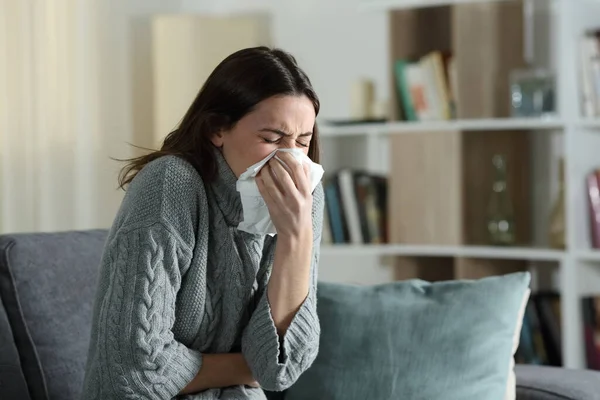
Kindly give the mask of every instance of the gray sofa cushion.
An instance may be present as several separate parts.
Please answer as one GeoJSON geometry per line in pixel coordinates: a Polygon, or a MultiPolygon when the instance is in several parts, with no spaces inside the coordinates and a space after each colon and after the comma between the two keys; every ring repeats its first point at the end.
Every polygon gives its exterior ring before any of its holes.
{"type": "Polygon", "coordinates": [[[546,367],[522,365],[517,365],[515,368],[517,379],[517,400],[600,400],[600,373],[595,371],[581,370],[569,370],[551,367],[546,367]]]}
{"type": "Polygon", "coordinates": [[[7,317],[3,303],[0,297],[0,399],[11,400],[9,399],[30,400],[29,394],[25,379],[23,374],[18,352],[13,338],[13,334],[7,317]]]}
{"type": "Polygon", "coordinates": [[[50,233],[0,236],[0,286],[3,298],[10,300],[5,304],[9,321],[13,328],[16,344],[20,354],[23,370],[33,400],[59,399],[64,400],[76,399],[80,396],[89,342],[93,302],[99,264],[107,232],[98,230],[82,232],[50,233]]]}

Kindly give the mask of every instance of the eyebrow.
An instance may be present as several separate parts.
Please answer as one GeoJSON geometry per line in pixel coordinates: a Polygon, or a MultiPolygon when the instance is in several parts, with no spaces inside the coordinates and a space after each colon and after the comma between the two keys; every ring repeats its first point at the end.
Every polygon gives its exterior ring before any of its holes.
{"type": "MultiPolygon", "coordinates": [[[[278,129],[268,128],[264,128],[259,130],[262,132],[269,132],[277,134],[281,136],[285,136],[287,137],[294,136],[291,134],[278,129]]],[[[299,137],[303,137],[312,136],[314,132],[307,132],[300,134],[299,137]]]]}

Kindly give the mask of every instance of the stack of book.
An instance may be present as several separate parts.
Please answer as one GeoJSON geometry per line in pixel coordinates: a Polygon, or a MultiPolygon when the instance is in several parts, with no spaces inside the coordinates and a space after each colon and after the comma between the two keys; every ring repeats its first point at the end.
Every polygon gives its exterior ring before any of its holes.
{"type": "Polygon", "coordinates": [[[595,370],[600,370],[600,296],[590,296],[582,299],[583,325],[584,330],[585,350],[587,364],[587,368],[595,370]]]}
{"type": "Polygon", "coordinates": [[[434,51],[416,60],[395,60],[394,71],[401,117],[404,121],[425,121],[448,120],[456,118],[455,92],[456,84],[456,73],[452,55],[439,51],[434,51]]]}
{"type": "Polygon", "coordinates": [[[551,292],[541,292],[532,295],[527,305],[521,332],[519,347],[516,353],[515,358],[517,363],[543,365],[562,366],[563,362],[562,358],[561,331],[560,297],[557,293],[551,292]]]}
{"type": "Polygon", "coordinates": [[[600,249],[600,168],[589,173],[587,177],[587,185],[590,214],[591,242],[591,248],[600,249]]]}
{"type": "Polygon", "coordinates": [[[342,169],[335,174],[326,178],[324,184],[326,203],[325,221],[323,229],[323,242],[334,244],[378,244],[387,242],[387,179],[382,176],[349,169],[342,169]]]}

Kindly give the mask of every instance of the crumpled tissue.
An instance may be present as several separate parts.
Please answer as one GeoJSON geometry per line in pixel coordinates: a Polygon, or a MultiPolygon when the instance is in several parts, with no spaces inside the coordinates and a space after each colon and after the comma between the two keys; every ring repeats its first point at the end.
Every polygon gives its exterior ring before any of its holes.
{"type": "Polygon", "coordinates": [[[236,185],[236,189],[240,194],[243,211],[243,220],[238,226],[238,230],[240,230],[254,234],[267,234],[272,236],[276,234],[276,229],[271,220],[267,206],[259,191],[255,178],[264,165],[279,152],[290,152],[301,164],[310,163],[310,170],[311,190],[314,190],[322,178],[324,173],[322,166],[314,162],[299,149],[293,149],[279,149],[271,153],[262,160],[248,168],[238,179],[236,185]]]}

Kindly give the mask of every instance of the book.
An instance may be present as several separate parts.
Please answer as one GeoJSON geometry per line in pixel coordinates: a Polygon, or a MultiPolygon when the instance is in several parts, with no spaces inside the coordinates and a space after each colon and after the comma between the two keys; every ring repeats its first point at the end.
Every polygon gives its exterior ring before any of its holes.
{"type": "Polygon", "coordinates": [[[583,327],[585,351],[587,368],[595,370],[600,370],[600,342],[599,337],[600,329],[599,322],[597,317],[598,313],[598,309],[596,305],[598,301],[597,297],[588,296],[581,299],[581,303],[583,320],[583,327]]]}
{"type": "Polygon", "coordinates": [[[421,63],[426,72],[426,77],[425,82],[430,86],[431,100],[434,111],[434,119],[439,120],[447,120],[451,119],[451,104],[448,81],[447,64],[444,60],[444,55],[439,51],[434,51],[426,55],[421,59],[421,63]]]}
{"type": "Polygon", "coordinates": [[[340,190],[341,200],[343,207],[349,234],[350,243],[355,244],[360,244],[364,243],[361,227],[357,201],[355,191],[355,184],[352,171],[348,169],[344,169],[338,172],[338,182],[340,190]]]}
{"type": "Polygon", "coordinates": [[[594,248],[600,248],[600,190],[599,183],[600,171],[593,171],[587,175],[587,179],[588,201],[590,213],[591,246],[594,248]]]}
{"type": "Polygon", "coordinates": [[[582,37],[579,43],[580,65],[579,72],[580,76],[579,83],[581,95],[582,114],[584,117],[591,118],[600,115],[600,31],[591,31],[582,37]]]}
{"type": "Polygon", "coordinates": [[[394,71],[397,95],[402,119],[408,121],[426,121],[449,120],[455,117],[456,113],[455,94],[450,81],[456,80],[453,58],[450,52],[432,51],[417,59],[411,60],[401,59],[395,60],[394,71]]]}
{"type": "Polygon", "coordinates": [[[557,293],[545,292],[535,294],[532,298],[539,318],[540,329],[544,344],[546,354],[548,358],[548,364],[559,367],[563,365],[562,356],[562,347],[560,323],[560,298],[557,293]]]}
{"type": "Polygon", "coordinates": [[[333,181],[330,180],[326,182],[324,189],[326,205],[326,210],[328,214],[328,219],[330,226],[332,238],[332,243],[337,244],[346,243],[346,231],[345,224],[340,204],[337,184],[333,181]]]}
{"type": "Polygon", "coordinates": [[[425,79],[424,72],[420,64],[416,63],[412,63],[406,66],[406,79],[413,107],[418,121],[427,121],[432,119],[432,108],[425,84],[425,79]]]}
{"type": "Polygon", "coordinates": [[[331,244],[378,244],[387,242],[387,178],[364,171],[351,170],[346,168],[338,171],[332,176],[328,176],[324,185],[327,217],[328,223],[331,233],[331,244]]]}
{"type": "Polygon", "coordinates": [[[515,355],[516,362],[526,364],[559,366],[563,366],[562,351],[562,340],[560,306],[560,296],[557,292],[551,291],[542,291],[531,295],[526,308],[520,335],[519,347],[515,355]]]}
{"type": "Polygon", "coordinates": [[[406,69],[409,65],[409,62],[405,60],[397,60],[395,64],[395,77],[398,96],[402,115],[404,120],[409,121],[416,121],[418,120],[409,88],[406,69]]]}
{"type": "Polygon", "coordinates": [[[367,173],[359,171],[354,173],[354,183],[355,195],[357,203],[357,210],[359,217],[360,226],[362,237],[364,243],[373,243],[372,231],[369,228],[369,216],[368,214],[370,210],[372,200],[370,189],[372,185],[371,178],[367,173]]]}

